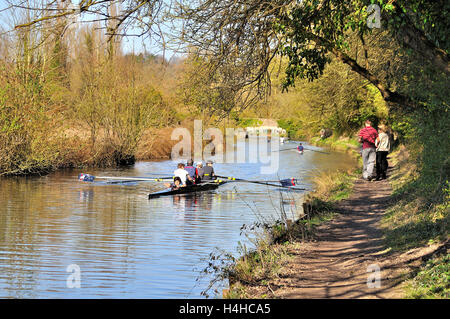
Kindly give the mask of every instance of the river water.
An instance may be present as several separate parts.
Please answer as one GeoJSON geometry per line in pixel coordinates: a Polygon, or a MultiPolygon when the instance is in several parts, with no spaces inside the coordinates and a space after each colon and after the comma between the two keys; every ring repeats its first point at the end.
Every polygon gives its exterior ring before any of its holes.
{"type": "MultiPolygon", "coordinates": [[[[301,206],[303,192],[280,192],[277,188],[245,183],[227,183],[216,190],[195,195],[165,197],[148,200],[147,193],[164,189],[161,183],[147,182],[116,184],[108,184],[103,182],[85,183],[77,181],[78,173],[83,172],[99,176],[148,176],[152,173],[171,173],[175,164],[171,161],[137,162],[134,166],[120,169],[74,170],[62,170],[43,177],[13,178],[0,179],[0,298],[202,298],[201,292],[207,287],[211,278],[200,274],[208,263],[210,252],[225,251],[238,257],[240,244],[251,248],[252,233],[242,233],[240,227],[258,222],[267,222],[280,219],[280,204],[293,219],[301,206]]],[[[215,164],[216,174],[258,180],[297,177],[301,187],[311,188],[310,180],[317,172],[325,170],[347,169],[356,164],[348,155],[340,153],[325,154],[306,150],[302,156],[295,151],[279,152],[279,170],[273,175],[261,174],[259,163],[215,164]]],[[[296,144],[286,144],[282,148],[296,147],[296,144]]]]}

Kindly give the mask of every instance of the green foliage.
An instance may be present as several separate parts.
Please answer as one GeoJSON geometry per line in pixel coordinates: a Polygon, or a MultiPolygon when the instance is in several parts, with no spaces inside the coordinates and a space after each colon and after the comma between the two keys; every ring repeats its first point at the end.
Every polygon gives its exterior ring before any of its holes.
{"type": "Polygon", "coordinates": [[[387,115],[387,109],[386,104],[381,98],[379,92],[370,85],[365,84],[358,76],[350,72],[348,67],[335,60],[333,60],[325,69],[322,77],[311,83],[301,81],[295,89],[302,92],[306,96],[303,114],[304,122],[303,129],[308,132],[316,134],[323,128],[329,128],[333,130],[335,136],[339,136],[343,135],[352,136],[360,129],[363,122],[369,118],[385,118],[387,115]]]}
{"type": "Polygon", "coordinates": [[[271,277],[280,269],[281,265],[280,261],[286,253],[282,246],[276,246],[270,245],[266,242],[259,242],[258,247],[254,250],[248,252],[247,248],[241,245],[239,251],[242,256],[231,269],[229,276],[230,281],[234,282],[238,281],[246,284],[260,281],[266,278],[271,277]]]}
{"type": "MultiPolygon", "coordinates": [[[[443,241],[447,239],[450,228],[450,186],[448,180],[444,182],[440,182],[441,176],[438,177],[429,172],[417,168],[414,160],[409,159],[409,163],[402,162],[398,164],[399,168],[399,174],[403,175],[416,169],[416,173],[411,175],[406,179],[401,181],[399,185],[395,185],[393,204],[384,218],[384,224],[386,244],[394,250],[402,251],[436,242],[443,241]]],[[[424,164],[423,159],[415,162],[424,164]]]]}
{"type": "Polygon", "coordinates": [[[286,71],[286,78],[283,86],[286,88],[295,84],[295,79],[299,77],[311,80],[315,80],[322,74],[326,64],[331,62],[327,54],[332,47],[344,48],[348,47],[345,30],[349,28],[356,29],[357,26],[360,31],[364,30],[363,18],[360,14],[360,7],[353,1],[338,1],[334,0],[325,2],[313,1],[302,1],[301,5],[295,6],[274,23],[274,27],[277,33],[283,34],[285,39],[281,52],[282,55],[287,57],[289,61],[286,71]]]}
{"type": "MultiPolygon", "coordinates": [[[[302,1],[302,2],[281,14],[273,23],[275,32],[282,35],[281,54],[289,59],[285,71],[286,75],[283,87],[287,88],[295,85],[296,78],[301,78],[312,80],[319,78],[323,73],[326,64],[331,61],[326,53],[337,51],[348,52],[352,39],[352,32],[360,37],[372,34],[373,30],[367,25],[369,15],[366,9],[369,4],[365,1],[346,0],[348,1],[336,0],[323,2],[312,0],[302,1]]],[[[448,52],[449,45],[448,34],[448,14],[450,10],[450,5],[446,2],[436,1],[428,2],[420,0],[410,1],[396,1],[394,5],[391,0],[370,1],[377,4],[381,9],[383,24],[395,37],[402,32],[418,29],[431,39],[434,45],[448,52]]],[[[402,40],[402,33],[398,39],[402,40]]]]}
{"type": "MultiPolygon", "coordinates": [[[[436,241],[444,240],[449,231],[448,227],[450,220],[448,213],[446,217],[436,219],[435,214],[428,212],[430,216],[423,214],[418,214],[418,216],[413,217],[411,221],[406,223],[399,221],[392,225],[393,227],[386,232],[386,241],[387,245],[395,250],[399,250],[402,251],[426,245],[436,241]]],[[[392,221],[395,219],[390,218],[386,220],[392,221]]],[[[395,211],[390,214],[396,214],[395,211]]],[[[410,210],[415,208],[409,207],[410,210]]]]}
{"type": "Polygon", "coordinates": [[[448,37],[449,22],[447,17],[450,12],[450,4],[446,1],[434,1],[410,0],[396,1],[395,4],[391,4],[388,0],[377,1],[384,12],[385,10],[389,18],[386,22],[386,24],[393,33],[397,32],[401,30],[401,26],[405,25],[409,20],[420,30],[425,33],[428,38],[448,53],[450,46],[450,41],[448,37]]]}
{"type": "Polygon", "coordinates": [[[236,126],[239,127],[245,128],[246,127],[254,127],[258,126],[262,124],[262,121],[257,119],[247,118],[239,118],[237,115],[235,119],[236,123],[236,126]]]}
{"type": "Polygon", "coordinates": [[[303,137],[301,130],[303,126],[302,121],[299,119],[281,119],[277,122],[279,126],[280,127],[286,130],[288,137],[292,139],[297,139],[303,137]]]}

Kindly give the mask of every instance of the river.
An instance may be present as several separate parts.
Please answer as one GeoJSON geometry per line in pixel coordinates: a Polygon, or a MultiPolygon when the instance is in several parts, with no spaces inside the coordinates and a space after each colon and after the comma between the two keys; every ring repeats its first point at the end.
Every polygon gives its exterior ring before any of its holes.
{"type": "MultiPolygon", "coordinates": [[[[151,173],[172,172],[175,164],[171,161],[156,161],[152,162],[138,162],[131,167],[115,169],[77,170],[61,170],[43,177],[0,178],[0,298],[202,298],[201,292],[208,286],[210,278],[201,276],[201,271],[207,266],[210,252],[222,250],[239,256],[239,244],[252,247],[249,237],[241,233],[241,227],[252,223],[279,219],[280,193],[277,188],[245,183],[227,183],[216,190],[193,196],[176,196],[148,200],[147,193],[165,188],[160,183],[148,182],[117,184],[78,182],[77,177],[80,172],[106,176],[147,176],[151,173]]],[[[274,175],[261,175],[259,163],[215,164],[216,174],[258,180],[295,177],[299,179],[299,187],[311,187],[310,180],[318,171],[344,169],[356,165],[349,155],[338,153],[325,154],[306,150],[302,156],[295,151],[280,152],[278,173],[274,175]]],[[[303,193],[282,192],[284,206],[289,216],[295,217],[301,204],[303,193]]],[[[284,148],[296,146],[288,143],[284,148]]]]}

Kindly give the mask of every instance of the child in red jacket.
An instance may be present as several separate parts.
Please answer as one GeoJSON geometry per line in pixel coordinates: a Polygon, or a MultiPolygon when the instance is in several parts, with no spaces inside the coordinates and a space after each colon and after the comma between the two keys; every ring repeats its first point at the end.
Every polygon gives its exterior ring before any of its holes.
{"type": "Polygon", "coordinates": [[[363,179],[368,180],[373,180],[373,176],[376,158],[376,150],[375,141],[378,136],[378,132],[371,126],[372,124],[370,120],[366,120],[364,128],[360,130],[359,135],[359,142],[363,144],[362,148],[363,148],[362,152],[363,162],[363,179]]]}

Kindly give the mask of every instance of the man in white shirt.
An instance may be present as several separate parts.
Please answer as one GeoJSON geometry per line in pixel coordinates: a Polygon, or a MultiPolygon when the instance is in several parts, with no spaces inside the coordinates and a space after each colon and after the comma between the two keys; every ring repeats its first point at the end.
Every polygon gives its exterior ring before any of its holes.
{"type": "Polygon", "coordinates": [[[193,179],[185,169],[184,170],[185,166],[183,163],[179,163],[177,166],[177,168],[174,172],[174,176],[178,176],[181,180],[183,185],[188,185],[193,183],[193,179]]]}

